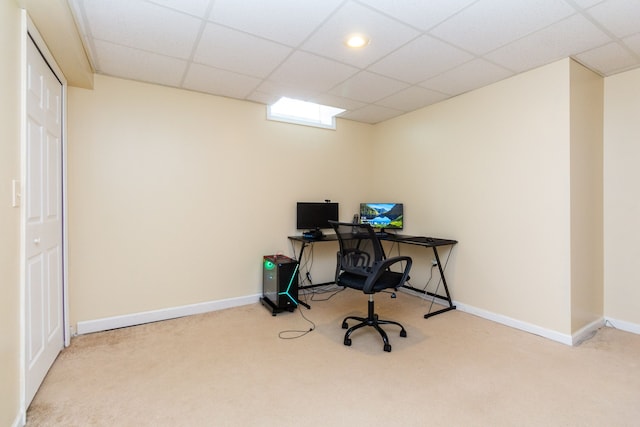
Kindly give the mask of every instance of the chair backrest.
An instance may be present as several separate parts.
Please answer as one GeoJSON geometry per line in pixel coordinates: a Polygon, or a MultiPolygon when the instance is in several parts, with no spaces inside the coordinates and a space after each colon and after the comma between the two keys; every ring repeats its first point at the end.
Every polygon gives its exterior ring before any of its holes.
{"type": "Polygon", "coordinates": [[[383,248],[372,227],[367,224],[348,223],[328,221],[334,229],[339,241],[340,250],[338,254],[338,269],[344,271],[356,274],[367,275],[371,272],[375,264],[384,260],[385,256],[383,248]]]}

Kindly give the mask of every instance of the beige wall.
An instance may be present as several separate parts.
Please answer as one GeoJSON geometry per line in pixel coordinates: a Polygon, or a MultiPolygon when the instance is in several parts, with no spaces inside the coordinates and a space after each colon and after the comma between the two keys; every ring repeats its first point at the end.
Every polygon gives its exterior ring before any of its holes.
{"type": "MultiPolygon", "coordinates": [[[[367,184],[358,178],[366,165],[372,126],[348,121],[339,121],[337,131],[267,121],[263,105],[106,77],[95,76],[95,90],[69,88],[68,115],[69,290],[71,323],[236,297],[259,294],[262,286],[261,257],[266,254],[283,253],[290,256],[294,254],[286,236],[295,233],[295,201],[340,201],[342,219],[350,220],[356,208],[353,204],[367,184]]],[[[317,281],[332,278],[336,247],[316,246],[327,255],[318,255],[317,281]],[[322,259],[332,267],[321,268],[322,259]]]]}
{"type": "Polygon", "coordinates": [[[20,12],[15,1],[0,1],[0,26],[2,33],[0,40],[0,223],[0,385],[0,425],[10,426],[18,419],[20,408],[20,379],[19,375],[20,339],[20,299],[19,248],[20,210],[12,207],[12,179],[20,179],[20,116],[21,58],[20,50],[22,30],[20,12]]]}
{"type": "Polygon", "coordinates": [[[399,161],[398,165],[381,174],[375,185],[383,197],[399,198],[406,202],[407,231],[414,234],[426,234],[458,239],[447,274],[455,300],[474,308],[565,334],[570,334],[570,229],[569,60],[564,60],[377,125],[375,135],[377,160],[381,165],[384,158],[399,161]]]}
{"type": "Polygon", "coordinates": [[[640,194],[639,190],[640,176],[640,100],[640,69],[606,78],[605,82],[604,123],[604,189],[605,211],[604,217],[605,255],[605,312],[615,327],[627,322],[637,332],[640,328],[640,273],[637,267],[640,259],[640,194]]]}
{"type": "Polygon", "coordinates": [[[599,321],[603,318],[603,181],[602,167],[603,159],[603,78],[579,64],[571,60],[570,65],[571,97],[571,135],[570,139],[571,153],[570,165],[571,169],[571,309],[572,334],[576,332],[587,325],[599,321]]]}

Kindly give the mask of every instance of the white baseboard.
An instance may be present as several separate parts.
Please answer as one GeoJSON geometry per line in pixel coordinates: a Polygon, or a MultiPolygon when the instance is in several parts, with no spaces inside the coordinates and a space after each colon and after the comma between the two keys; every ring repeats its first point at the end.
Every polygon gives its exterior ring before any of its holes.
{"type": "Polygon", "coordinates": [[[571,346],[577,345],[589,338],[599,329],[606,326],[611,327],[640,335],[640,325],[629,322],[604,317],[600,319],[596,320],[570,335],[560,333],[556,331],[543,328],[539,326],[501,315],[464,304],[458,303],[454,301],[454,305],[456,305],[458,310],[471,314],[511,327],[544,337],[571,346]]]}
{"type": "Polygon", "coordinates": [[[200,303],[157,310],[130,314],[86,321],[77,322],[77,335],[86,334],[142,324],[209,312],[251,304],[258,302],[261,294],[200,303]]]}
{"type": "Polygon", "coordinates": [[[517,329],[547,338],[568,345],[573,345],[573,339],[571,335],[563,334],[556,331],[543,328],[539,326],[488,311],[464,304],[454,302],[458,310],[465,312],[517,329]]]}
{"type": "Polygon", "coordinates": [[[605,325],[609,327],[613,327],[613,328],[622,330],[628,332],[634,333],[640,335],[640,325],[633,323],[608,317],[605,320],[605,325]]]}
{"type": "MultiPolygon", "coordinates": [[[[569,345],[577,343],[573,336],[559,333],[556,331],[550,330],[525,322],[502,315],[498,314],[469,305],[453,301],[453,304],[457,310],[464,312],[514,328],[569,345]]],[[[400,289],[410,294],[419,296],[422,298],[434,300],[435,303],[448,306],[448,302],[443,298],[425,296],[419,293],[406,289],[400,289]]],[[[604,319],[601,323],[604,326],[604,319]]]]}
{"type": "MultiPolygon", "coordinates": [[[[251,304],[258,302],[261,294],[207,302],[163,309],[80,322],[77,325],[77,334],[84,334],[103,331],[181,317],[251,304]]],[[[598,329],[604,326],[611,327],[640,335],[640,325],[625,321],[609,318],[599,319],[584,327],[572,335],[564,334],[522,321],[454,301],[458,310],[517,329],[537,335],[568,345],[576,345],[588,338],[598,329]]],[[[447,305],[445,300],[435,298],[437,303],[447,305]]],[[[20,418],[13,425],[20,426],[20,418]]],[[[414,294],[409,290],[401,289],[407,293],[414,294]]]]}
{"type": "Polygon", "coordinates": [[[14,427],[22,427],[26,425],[26,415],[25,413],[21,413],[20,415],[19,413],[11,426],[14,427]]]}

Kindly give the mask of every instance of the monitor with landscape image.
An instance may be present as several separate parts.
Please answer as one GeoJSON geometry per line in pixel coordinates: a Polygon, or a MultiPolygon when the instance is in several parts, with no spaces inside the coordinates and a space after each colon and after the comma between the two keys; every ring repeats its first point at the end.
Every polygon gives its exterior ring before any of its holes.
{"type": "Polygon", "coordinates": [[[403,210],[403,203],[360,203],[360,223],[368,224],[378,231],[395,230],[402,230],[404,225],[403,210]]]}

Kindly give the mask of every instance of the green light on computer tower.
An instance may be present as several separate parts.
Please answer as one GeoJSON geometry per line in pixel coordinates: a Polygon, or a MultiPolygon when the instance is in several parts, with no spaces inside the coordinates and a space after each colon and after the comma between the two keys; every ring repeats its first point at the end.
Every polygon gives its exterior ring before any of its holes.
{"type": "Polygon", "coordinates": [[[270,260],[266,259],[264,262],[264,266],[266,270],[272,270],[275,268],[275,264],[270,260]]]}

